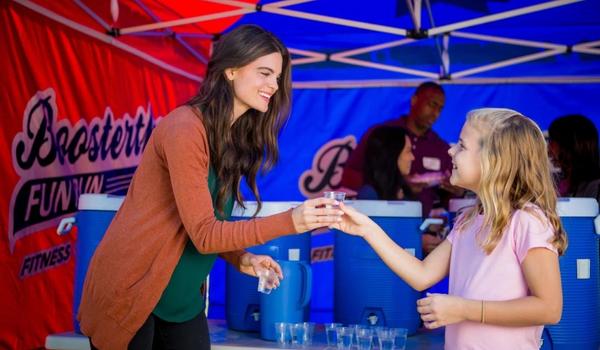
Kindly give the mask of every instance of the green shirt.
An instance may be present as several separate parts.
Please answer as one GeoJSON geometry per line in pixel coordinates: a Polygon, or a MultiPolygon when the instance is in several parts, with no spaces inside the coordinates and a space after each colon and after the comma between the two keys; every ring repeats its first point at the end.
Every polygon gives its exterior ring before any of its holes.
{"type": "MultiPolygon", "coordinates": [[[[201,288],[212,267],[218,254],[203,254],[197,251],[191,240],[188,240],[183,253],[173,273],[169,282],[153,312],[158,318],[171,322],[184,322],[190,320],[203,311],[205,305],[203,296],[201,293],[201,288]]],[[[215,206],[218,188],[217,179],[211,167],[209,170],[208,185],[213,201],[213,206],[215,206]]],[[[224,207],[224,217],[222,217],[215,208],[215,216],[220,220],[225,220],[229,218],[231,214],[233,206],[233,198],[229,198],[224,207]]]]}

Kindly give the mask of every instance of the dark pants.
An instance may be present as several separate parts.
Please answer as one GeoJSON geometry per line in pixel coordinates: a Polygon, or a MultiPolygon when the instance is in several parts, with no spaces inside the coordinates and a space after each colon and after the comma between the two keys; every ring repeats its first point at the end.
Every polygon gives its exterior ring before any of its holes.
{"type": "Polygon", "coordinates": [[[128,350],[150,350],[161,349],[186,350],[190,349],[199,350],[210,350],[210,340],[208,326],[205,315],[202,311],[198,316],[186,322],[178,323],[165,321],[151,314],[129,343],[128,350]]]}

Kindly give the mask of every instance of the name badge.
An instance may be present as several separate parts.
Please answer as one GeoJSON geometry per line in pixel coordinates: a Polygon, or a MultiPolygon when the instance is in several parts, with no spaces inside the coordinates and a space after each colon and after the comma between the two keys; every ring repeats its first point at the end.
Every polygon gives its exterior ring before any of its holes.
{"type": "Polygon", "coordinates": [[[423,167],[426,169],[434,171],[440,171],[441,169],[441,161],[439,158],[429,157],[423,157],[422,162],[423,160],[423,167]]]}

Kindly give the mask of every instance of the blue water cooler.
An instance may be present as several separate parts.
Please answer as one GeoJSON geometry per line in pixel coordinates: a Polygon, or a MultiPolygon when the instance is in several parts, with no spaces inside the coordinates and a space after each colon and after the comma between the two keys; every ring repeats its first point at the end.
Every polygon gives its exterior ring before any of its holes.
{"type": "MultiPolygon", "coordinates": [[[[260,331],[260,294],[257,290],[257,278],[242,274],[229,264],[226,264],[226,279],[225,310],[226,320],[229,328],[241,331],[260,331]]],[[[269,241],[262,245],[252,247],[247,250],[255,254],[269,255],[275,259],[284,261],[297,259],[310,264],[311,238],[310,233],[288,235],[269,241]],[[294,256],[290,259],[290,250],[294,256]]],[[[263,202],[261,210],[256,217],[262,217],[280,213],[300,205],[300,202],[263,202]]],[[[251,218],[255,213],[257,206],[257,202],[244,202],[246,210],[236,205],[232,213],[232,220],[246,220],[251,218]]],[[[308,304],[305,308],[305,319],[310,314],[308,304]]]]}
{"type": "Polygon", "coordinates": [[[61,222],[58,229],[59,234],[64,234],[68,233],[73,225],[76,225],[78,229],[78,234],[75,251],[75,275],[74,292],[73,315],[74,327],[76,332],[80,332],[79,324],[77,320],[77,314],[80,302],[84,282],[89,263],[93,255],[105,232],[123,201],[124,197],[104,194],[81,194],[79,198],[78,207],[78,212],[74,217],[64,218],[61,222]]]}
{"type": "Polygon", "coordinates": [[[596,350],[600,349],[600,292],[599,269],[599,248],[600,220],[598,204],[594,198],[560,198],[558,204],[558,212],[568,237],[569,244],[565,254],[559,258],[563,293],[563,311],[561,320],[558,324],[545,327],[543,335],[543,344],[542,349],[551,350],[596,350]]]}
{"type": "MultiPolygon", "coordinates": [[[[416,308],[416,300],[420,297],[420,293],[412,288],[403,281],[388,267],[382,261],[371,247],[361,238],[336,231],[334,255],[334,316],[335,322],[350,324],[364,324],[407,328],[410,334],[415,333],[420,323],[420,318],[416,308]]],[[[397,243],[416,257],[422,260],[421,235],[419,228],[422,221],[421,202],[357,200],[346,202],[371,218],[397,243]]]]}

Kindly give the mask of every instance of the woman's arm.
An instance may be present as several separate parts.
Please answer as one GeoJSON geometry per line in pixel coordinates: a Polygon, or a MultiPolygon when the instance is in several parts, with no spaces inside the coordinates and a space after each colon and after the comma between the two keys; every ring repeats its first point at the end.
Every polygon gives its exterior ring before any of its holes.
{"type": "Polygon", "coordinates": [[[505,301],[490,301],[470,300],[452,296],[434,294],[418,301],[418,309],[427,328],[435,328],[466,320],[504,326],[526,326],[552,324],[559,322],[562,314],[562,291],[558,258],[555,253],[545,248],[534,248],[529,250],[525,259],[522,264],[522,268],[531,296],[505,301]]]}
{"type": "Polygon", "coordinates": [[[390,269],[391,269],[401,278],[413,288],[420,291],[425,289],[436,283],[448,274],[451,249],[451,243],[446,240],[427,256],[422,262],[393,241],[378,225],[365,215],[342,203],[340,207],[345,214],[342,217],[342,222],[330,226],[347,233],[360,236],[364,238],[390,269]]]}
{"type": "Polygon", "coordinates": [[[155,129],[156,135],[157,153],[167,171],[173,198],[165,198],[165,206],[175,205],[179,218],[196,249],[202,253],[219,253],[237,250],[260,244],[283,235],[303,232],[328,225],[337,220],[339,210],[320,208],[325,204],[333,204],[334,200],[321,198],[307,201],[293,210],[271,216],[242,221],[229,222],[216,219],[207,180],[209,171],[209,153],[206,133],[200,120],[194,115],[186,115],[182,112],[168,117],[155,129]]]}

